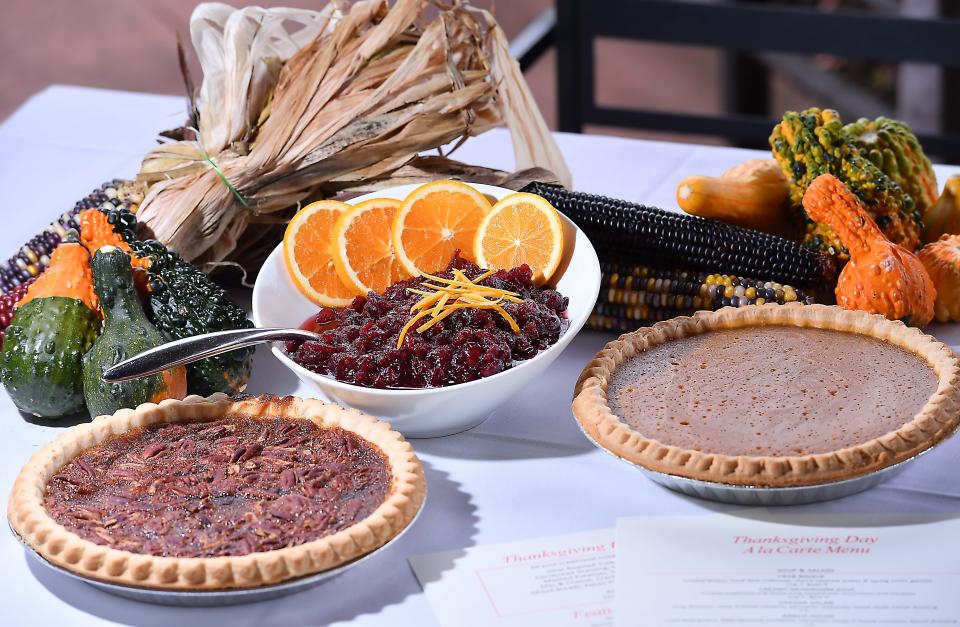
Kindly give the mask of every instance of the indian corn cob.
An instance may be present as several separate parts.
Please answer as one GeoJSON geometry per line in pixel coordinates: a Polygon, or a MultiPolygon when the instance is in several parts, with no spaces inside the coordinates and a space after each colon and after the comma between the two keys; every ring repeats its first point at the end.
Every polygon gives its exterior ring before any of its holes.
{"type": "Polygon", "coordinates": [[[714,310],[727,306],[739,307],[757,304],[799,302],[805,304],[814,303],[814,298],[803,290],[777,282],[756,280],[737,276],[678,270],[664,270],[639,265],[605,262],[601,264],[602,280],[598,302],[588,322],[593,329],[626,331],[678,316],[689,315],[699,310],[714,310]]]}
{"type": "Polygon", "coordinates": [[[38,276],[49,264],[49,256],[58,245],[66,238],[68,233],[78,229],[77,214],[84,209],[93,208],[100,208],[106,211],[126,208],[135,211],[142,195],[134,183],[117,179],[105,183],[77,202],[72,209],[64,213],[27,242],[12,256],[0,265],[0,293],[9,292],[34,277],[38,276]]]}
{"type": "Polygon", "coordinates": [[[835,275],[833,263],[828,257],[784,238],[715,221],[580,192],[572,192],[556,186],[533,182],[522,190],[544,197],[582,229],[598,249],[625,262],[667,268],[742,276],[761,276],[798,286],[820,286],[831,283],[835,275]]]}

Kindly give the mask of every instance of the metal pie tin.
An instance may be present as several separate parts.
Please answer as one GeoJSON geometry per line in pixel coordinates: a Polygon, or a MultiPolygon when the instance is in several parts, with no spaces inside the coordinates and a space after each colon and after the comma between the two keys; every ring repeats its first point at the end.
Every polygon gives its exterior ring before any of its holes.
{"type": "Polygon", "coordinates": [[[209,591],[167,590],[126,586],[82,576],[50,562],[24,542],[11,526],[11,532],[21,543],[32,558],[45,569],[87,584],[111,594],[132,600],[161,605],[192,607],[227,606],[267,600],[292,594],[318,586],[334,578],[348,570],[372,558],[378,553],[390,546],[406,533],[418,519],[426,501],[424,500],[415,516],[403,530],[388,542],[369,553],[354,560],[329,570],[274,584],[252,588],[215,590],[209,591]]]}
{"type": "Polygon", "coordinates": [[[578,426],[588,440],[600,449],[615,458],[634,467],[652,481],[674,491],[702,499],[738,505],[757,506],[781,506],[800,505],[842,498],[867,490],[891,478],[900,472],[908,465],[957,433],[957,427],[948,435],[932,446],[895,464],[859,476],[836,481],[799,486],[777,487],[738,485],[699,480],[652,470],[616,455],[594,440],[577,420],[578,426]]]}

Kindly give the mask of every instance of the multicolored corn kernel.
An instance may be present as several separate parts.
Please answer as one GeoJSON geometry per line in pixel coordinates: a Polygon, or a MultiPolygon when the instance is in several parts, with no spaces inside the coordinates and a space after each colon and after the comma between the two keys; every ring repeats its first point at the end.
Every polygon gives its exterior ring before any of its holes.
{"type": "Polygon", "coordinates": [[[12,256],[0,265],[0,294],[11,291],[30,279],[36,277],[49,266],[49,256],[58,245],[67,238],[69,233],[78,231],[77,215],[84,209],[97,208],[107,212],[119,213],[122,209],[132,216],[142,199],[142,192],[135,182],[116,179],[105,183],[77,202],[72,209],[64,213],[27,242],[12,256]]]}
{"type": "Polygon", "coordinates": [[[35,277],[30,279],[11,290],[0,295],[0,346],[1,348],[6,329],[9,325],[13,317],[16,305],[23,297],[26,293],[29,287],[35,280],[35,277]]]}
{"type": "Polygon", "coordinates": [[[689,315],[701,310],[714,310],[728,306],[738,307],[771,303],[783,304],[793,302],[808,304],[815,302],[813,296],[790,285],[729,275],[658,269],[647,266],[607,262],[601,264],[603,279],[598,301],[588,325],[595,329],[625,331],[681,315],[689,315]]]}

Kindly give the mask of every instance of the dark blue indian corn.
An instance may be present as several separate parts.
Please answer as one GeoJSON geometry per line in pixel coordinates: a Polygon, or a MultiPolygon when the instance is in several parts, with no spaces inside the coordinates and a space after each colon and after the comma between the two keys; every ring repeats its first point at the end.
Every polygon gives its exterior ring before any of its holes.
{"type": "Polygon", "coordinates": [[[798,243],[773,235],[720,222],[586,193],[569,191],[561,187],[532,182],[522,190],[542,196],[582,229],[605,259],[664,268],[751,277],[766,277],[770,280],[802,287],[819,287],[830,283],[836,277],[833,262],[825,255],[810,250],[798,243]]]}

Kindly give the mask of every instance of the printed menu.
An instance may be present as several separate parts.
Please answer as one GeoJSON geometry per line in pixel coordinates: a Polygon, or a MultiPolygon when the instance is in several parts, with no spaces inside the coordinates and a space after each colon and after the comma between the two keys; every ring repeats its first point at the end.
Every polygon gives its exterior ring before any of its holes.
{"type": "Polygon", "coordinates": [[[643,517],[618,519],[616,535],[616,580],[615,625],[817,625],[960,625],[960,519],[939,515],[874,515],[782,514],[765,512],[751,515],[715,515],[691,517],[643,517]]]}
{"type": "Polygon", "coordinates": [[[440,624],[446,627],[507,627],[537,625],[592,627],[608,627],[613,625],[614,561],[614,529],[606,529],[505,544],[483,546],[441,553],[411,557],[409,561],[440,624]]]}

